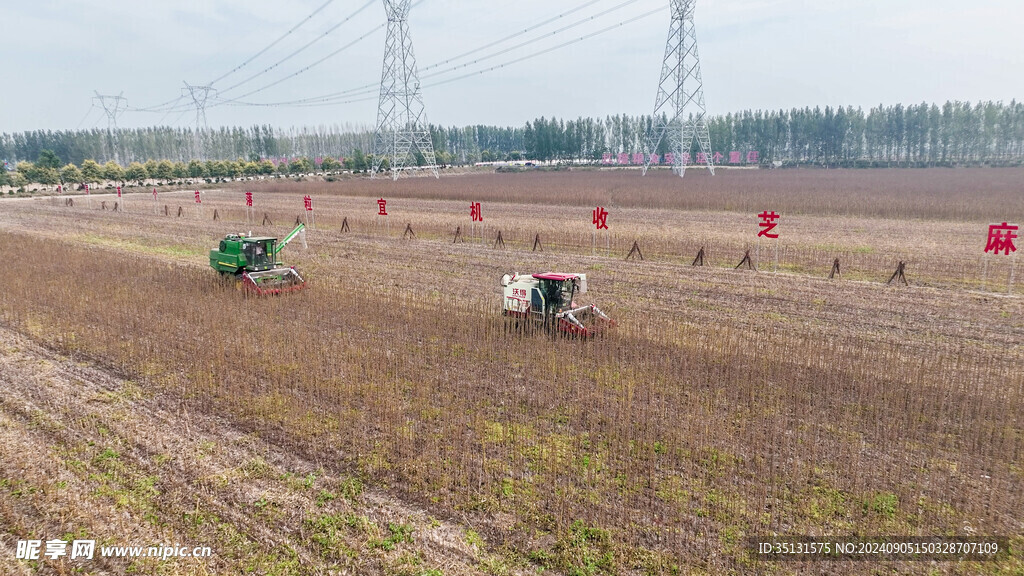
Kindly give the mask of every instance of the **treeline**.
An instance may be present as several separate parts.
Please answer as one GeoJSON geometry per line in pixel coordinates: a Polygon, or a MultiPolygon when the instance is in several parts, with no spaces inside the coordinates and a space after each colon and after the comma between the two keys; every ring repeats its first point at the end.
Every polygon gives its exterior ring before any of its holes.
{"type": "MultiPolygon", "coordinates": [[[[32,183],[46,186],[87,184],[109,182],[131,185],[140,185],[151,179],[160,182],[207,180],[207,181],[271,175],[302,175],[316,171],[337,172],[344,169],[355,172],[362,172],[371,168],[373,157],[356,150],[352,156],[347,158],[319,157],[312,159],[303,156],[280,162],[268,160],[248,161],[244,159],[173,162],[169,160],[149,160],[145,163],[133,162],[125,167],[111,159],[102,165],[91,159],[85,159],[79,166],[72,163],[63,164],[53,151],[43,150],[36,162],[19,161],[13,171],[0,170],[0,186],[9,186],[21,189],[32,183]]],[[[383,168],[388,169],[386,159],[383,168]]]]}
{"type": "MultiPolygon", "coordinates": [[[[852,107],[751,111],[708,118],[712,149],[727,158],[730,152],[758,151],[758,162],[844,166],[1019,164],[1024,160],[1024,103],[991,102],[878,106],[867,111],[852,107]]],[[[113,161],[122,166],[154,159],[185,163],[195,159],[258,162],[263,159],[345,157],[373,149],[373,133],[368,127],[336,126],[284,130],[267,126],[202,130],[162,127],[136,129],[69,131],[35,131],[0,135],[0,156],[12,166],[22,160],[35,160],[47,149],[64,161],[80,165],[88,158],[102,164],[113,161]]],[[[439,164],[468,164],[480,161],[531,159],[546,161],[600,161],[604,155],[641,152],[654,123],[651,116],[615,116],[569,120],[540,118],[521,127],[472,126],[463,128],[430,126],[439,164]]],[[[656,152],[664,154],[669,148],[664,141],[656,152]]]]}

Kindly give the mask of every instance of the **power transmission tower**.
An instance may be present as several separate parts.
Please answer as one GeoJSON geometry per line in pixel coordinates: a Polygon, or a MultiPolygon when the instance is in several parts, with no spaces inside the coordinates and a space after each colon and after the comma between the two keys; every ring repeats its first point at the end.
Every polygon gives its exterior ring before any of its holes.
{"type": "Polygon", "coordinates": [[[107,116],[108,120],[108,131],[110,135],[114,161],[120,163],[119,154],[119,138],[117,122],[117,118],[127,107],[127,99],[123,97],[123,91],[117,96],[99,94],[97,90],[93,92],[97,95],[92,100],[97,101],[107,116]]]}
{"type": "Polygon", "coordinates": [[[653,117],[654,131],[648,139],[643,174],[647,173],[654,154],[662,142],[667,140],[670,152],[674,154],[674,171],[681,177],[685,175],[686,166],[684,154],[688,154],[695,138],[703,157],[704,163],[713,176],[714,168],[706,112],[701,73],[693,18],[696,0],[671,0],[672,17],[653,117]]]}
{"type": "Polygon", "coordinates": [[[201,143],[200,126],[204,132],[208,129],[205,111],[206,104],[212,93],[217,92],[210,85],[202,86],[196,86],[183,82],[186,85],[182,92],[183,97],[187,94],[192,100],[196,111],[196,121],[194,133],[194,150],[193,154],[196,159],[204,159],[201,148],[201,143]]]}
{"type": "Polygon", "coordinates": [[[412,0],[383,0],[388,18],[388,26],[381,83],[372,175],[381,172],[385,159],[389,160],[393,180],[397,180],[402,170],[409,170],[418,165],[418,154],[435,177],[439,176],[429,128],[426,117],[412,43],[409,33],[408,18],[412,0]]]}
{"type": "Polygon", "coordinates": [[[117,131],[117,118],[127,107],[127,99],[123,97],[123,91],[117,96],[99,94],[97,90],[93,92],[97,95],[92,99],[98,101],[100,106],[104,111],[108,118],[108,129],[112,131],[117,131]]]}

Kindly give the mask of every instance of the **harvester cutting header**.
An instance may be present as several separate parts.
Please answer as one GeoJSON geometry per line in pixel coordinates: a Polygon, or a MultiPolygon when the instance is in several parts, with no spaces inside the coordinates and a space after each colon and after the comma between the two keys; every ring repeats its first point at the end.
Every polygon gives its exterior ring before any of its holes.
{"type": "Polygon", "coordinates": [[[223,276],[231,275],[240,280],[246,289],[259,295],[277,294],[303,289],[305,282],[294,267],[285,266],[277,257],[286,245],[301,234],[305,245],[304,233],[305,225],[300,223],[282,240],[271,237],[257,237],[240,234],[229,234],[220,242],[218,250],[211,250],[209,256],[211,266],[223,276]]]}
{"type": "Polygon", "coordinates": [[[615,323],[594,304],[578,306],[575,300],[576,296],[587,293],[587,280],[585,274],[558,273],[549,272],[529,275],[509,274],[504,275],[501,281],[504,291],[503,314],[508,317],[522,318],[569,335],[586,337],[595,335],[615,323]]]}

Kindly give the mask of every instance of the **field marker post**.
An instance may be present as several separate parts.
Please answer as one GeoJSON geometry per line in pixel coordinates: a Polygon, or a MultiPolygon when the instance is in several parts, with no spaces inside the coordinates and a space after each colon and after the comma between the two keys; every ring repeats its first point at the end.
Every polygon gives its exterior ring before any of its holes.
{"type": "Polygon", "coordinates": [[[411,227],[411,222],[406,224],[408,225],[407,226],[404,233],[403,234],[403,239],[410,237],[414,239],[416,238],[416,236],[412,228],[411,227]]]}
{"type": "Polygon", "coordinates": [[[304,195],[304,205],[306,221],[306,226],[311,229],[315,229],[315,218],[312,205],[312,198],[308,195],[304,195]]]}
{"type": "Polygon", "coordinates": [[[347,217],[344,217],[343,220],[341,227],[341,232],[350,232],[349,223],[348,225],[347,217]]]}
{"type": "Polygon", "coordinates": [[[505,245],[504,240],[503,240],[501,231],[499,229],[494,245],[495,250],[499,245],[500,245],[502,249],[505,249],[505,245]]]}
{"type": "Polygon", "coordinates": [[[545,251],[544,250],[539,237],[539,233],[537,233],[535,237],[535,240],[532,251],[536,252],[539,246],[541,252],[545,251]]]}
{"type": "Polygon", "coordinates": [[[246,222],[248,226],[251,226],[254,219],[254,212],[252,192],[250,191],[245,191],[246,207],[246,222]]]}
{"type": "Polygon", "coordinates": [[[989,255],[986,253],[983,257],[983,272],[981,286],[981,291],[986,291],[987,287],[987,272],[989,264],[989,255]]]}
{"type": "Polygon", "coordinates": [[[840,262],[839,258],[835,258],[833,264],[832,269],[828,277],[829,279],[833,279],[837,274],[841,279],[840,262]]]}
{"type": "Polygon", "coordinates": [[[776,236],[775,243],[775,260],[773,273],[777,273],[779,265],[779,240],[776,236]]]}
{"type": "Polygon", "coordinates": [[[461,230],[461,226],[457,226],[457,228],[454,234],[453,240],[453,244],[459,241],[465,242],[464,238],[462,238],[461,230]]]}
{"type": "Polygon", "coordinates": [[[1014,276],[1015,270],[1015,266],[1017,258],[1017,252],[1014,252],[1011,262],[1008,284],[1008,295],[1012,295],[1013,291],[1014,276]]]}

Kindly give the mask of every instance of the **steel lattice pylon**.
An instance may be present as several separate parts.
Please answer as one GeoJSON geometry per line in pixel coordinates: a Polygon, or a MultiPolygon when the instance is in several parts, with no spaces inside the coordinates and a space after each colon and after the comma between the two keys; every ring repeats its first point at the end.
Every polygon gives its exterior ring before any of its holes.
{"type": "Polygon", "coordinates": [[[416,152],[422,155],[425,164],[437,178],[438,172],[431,138],[425,112],[408,23],[411,0],[383,0],[387,14],[388,26],[380,93],[374,152],[373,175],[381,171],[385,159],[389,160],[393,179],[397,180],[403,170],[408,170],[417,165],[416,152]]]}
{"type": "Polygon", "coordinates": [[[706,112],[693,16],[696,0],[671,0],[672,20],[667,41],[663,66],[653,115],[654,129],[647,142],[643,174],[647,174],[653,155],[666,137],[670,145],[668,151],[676,155],[673,170],[682,177],[685,173],[684,153],[689,153],[693,139],[697,140],[698,146],[704,157],[704,163],[713,175],[714,169],[706,112]]]}
{"type": "Polygon", "coordinates": [[[182,96],[188,95],[192,99],[196,112],[196,125],[193,134],[194,157],[198,159],[205,159],[202,148],[202,140],[200,134],[201,130],[205,132],[208,128],[205,110],[206,105],[212,94],[217,92],[210,85],[204,86],[191,85],[184,81],[185,87],[182,91],[182,96]]]}
{"type": "Polygon", "coordinates": [[[117,124],[117,118],[127,107],[127,99],[123,97],[123,92],[116,96],[99,94],[97,90],[93,92],[97,95],[93,99],[98,101],[108,119],[108,134],[110,135],[113,152],[112,156],[114,161],[119,163],[120,135],[117,124]]]}

